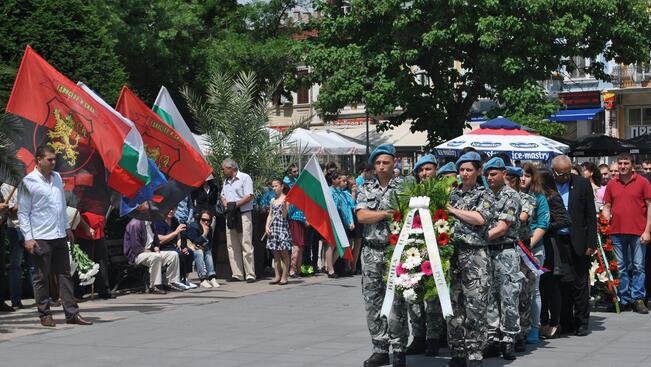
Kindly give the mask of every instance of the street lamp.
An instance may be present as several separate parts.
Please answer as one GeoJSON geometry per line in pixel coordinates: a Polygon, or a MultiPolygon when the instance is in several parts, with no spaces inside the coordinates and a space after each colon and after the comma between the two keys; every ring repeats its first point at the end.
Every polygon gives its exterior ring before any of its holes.
{"type": "MultiPolygon", "coordinates": [[[[364,104],[365,102],[366,128],[366,156],[369,157],[370,155],[370,151],[369,130],[369,113],[368,104],[365,97],[364,104]]],[[[367,91],[373,88],[373,82],[371,79],[367,78],[363,81],[364,90],[367,91]]]]}

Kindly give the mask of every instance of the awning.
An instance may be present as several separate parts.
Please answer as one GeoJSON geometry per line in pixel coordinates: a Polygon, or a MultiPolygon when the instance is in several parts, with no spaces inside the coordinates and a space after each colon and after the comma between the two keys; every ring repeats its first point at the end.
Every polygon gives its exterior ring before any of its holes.
{"type": "Polygon", "coordinates": [[[580,109],[566,110],[562,110],[555,114],[548,117],[549,120],[559,122],[567,122],[581,120],[591,120],[595,119],[596,115],[604,111],[604,108],[595,108],[593,109],[580,109]]]}

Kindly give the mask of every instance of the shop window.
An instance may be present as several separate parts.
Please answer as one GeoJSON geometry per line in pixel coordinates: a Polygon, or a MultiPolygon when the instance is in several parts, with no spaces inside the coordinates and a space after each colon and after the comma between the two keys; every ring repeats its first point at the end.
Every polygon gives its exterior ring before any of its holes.
{"type": "Polygon", "coordinates": [[[640,108],[630,108],[632,109],[628,109],[628,117],[629,125],[633,126],[634,125],[640,125],[642,121],[642,109],[640,108]]]}

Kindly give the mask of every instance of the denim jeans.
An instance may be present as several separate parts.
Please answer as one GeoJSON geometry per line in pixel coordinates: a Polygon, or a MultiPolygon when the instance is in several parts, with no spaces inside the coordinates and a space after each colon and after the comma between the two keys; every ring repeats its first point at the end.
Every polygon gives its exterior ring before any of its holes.
{"type": "Polygon", "coordinates": [[[216,274],[214,268],[212,253],[212,248],[207,248],[203,250],[198,250],[194,251],[194,257],[195,267],[197,274],[200,279],[206,279],[214,277],[216,274]]]}
{"type": "Polygon", "coordinates": [[[10,268],[9,272],[10,288],[10,295],[12,303],[16,303],[22,299],[22,263],[24,258],[25,263],[29,270],[30,282],[33,287],[33,276],[35,269],[32,265],[29,256],[25,256],[26,251],[23,246],[24,239],[22,234],[19,229],[13,228],[7,228],[7,235],[9,242],[10,250],[10,268]]]}
{"type": "Polygon", "coordinates": [[[645,300],[645,258],[646,246],[640,244],[640,236],[625,234],[613,234],[611,237],[619,269],[620,282],[619,287],[619,294],[622,304],[630,304],[637,300],[645,300]]]}

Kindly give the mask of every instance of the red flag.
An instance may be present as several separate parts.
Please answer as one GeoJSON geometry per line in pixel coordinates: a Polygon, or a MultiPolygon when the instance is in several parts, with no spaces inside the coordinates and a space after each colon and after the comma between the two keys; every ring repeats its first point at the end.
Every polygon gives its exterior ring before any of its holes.
{"type": "Polygon", "coordinates": [[[37,146],[46,142],[54,149],[58,157],[56,170],[62,174],[66,183],[66,188],[88,185],[103,179],[104,167],[109,173],[109,185],[117,191],[127,196],[133,196],[148,180],[148,176],[136,175],[130,168],[133,154],[124,154],[123,148],[129,129],[119,118],[108,111],[78,86],[50,65],[27,45],[6,110],[33,123],[29,144],[23,144],[18,156],[28,169],[33,166],[33,155],[37,146]],[[93,181],[96,169],[101,171],[102,175],[97,175],[93,181]],[[92,171],[87,170],[93,165],[92,171]]]}
{"type": "Polygon", "coordinates": [[[124,86],[117,102],[116,110],[135,124],[143,139],[148,157],[155,161],[160,171],[164,173],[169,179],[173,179],[186,186],[197,187],[203,184],[212,171],[212,169],[201,155],[174,130],[136,96],[128,87],[124,86]]]}

